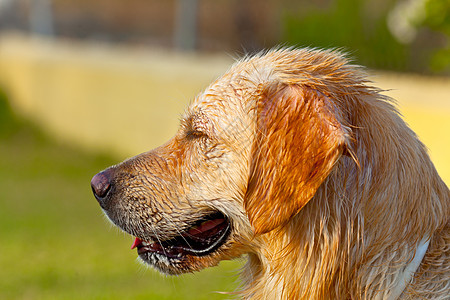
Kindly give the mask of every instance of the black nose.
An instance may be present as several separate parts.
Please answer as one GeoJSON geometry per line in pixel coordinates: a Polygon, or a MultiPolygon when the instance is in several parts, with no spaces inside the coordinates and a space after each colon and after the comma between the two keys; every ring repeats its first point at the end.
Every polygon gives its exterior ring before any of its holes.
{"type": "Polygon", "coordinates": [[[92,178],[91,182],[91,186],[95,197],[101,206],[102,208],[106,208],[108,200],[112,185],[111,179],[112,175],[110,170],[106,170],[97,174],[92,178]]]}

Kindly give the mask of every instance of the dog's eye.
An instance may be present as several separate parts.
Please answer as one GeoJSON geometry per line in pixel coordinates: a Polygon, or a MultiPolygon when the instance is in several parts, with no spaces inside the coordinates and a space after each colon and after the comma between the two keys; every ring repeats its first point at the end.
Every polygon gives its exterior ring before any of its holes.
{"type": "Polygon", "coordinates": [[[206,129],[204,127],[200,126],[194,122],[188,122],[185,127],[185,130],[184,130],[186,138],[193,138],[195,139],[200,138],[207,137],[206,129]]]}
{"type": "Polygon", "coordinates": [[[188,120],[187,124],[186,125],[186,135],[189,137],[195,138],[202,137],[207,137],[208,125],[209,124],[208,120],[203,113],[196,113],[191,116],[188,120]]]}
{"type": "Polygon", "coordinates": [[[190,129],[192,130],[188,130],[187,135],[189,137],[195,138],[202,137],[206,137],[207,135],[202,131],[194,129],[190,129]]]}

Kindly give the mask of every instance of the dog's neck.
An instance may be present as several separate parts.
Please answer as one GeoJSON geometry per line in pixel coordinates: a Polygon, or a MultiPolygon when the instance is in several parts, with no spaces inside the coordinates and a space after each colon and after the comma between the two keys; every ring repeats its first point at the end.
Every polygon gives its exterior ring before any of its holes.
{"type": "MultiPolygon", "coordinates": [[[[313,252],[325,245],[309,246],[303,248],[299,246],[300,251],[295,252],[286,245],[277,249],[278,253],[267,253],[263,256],[250,255],[247,267],[250,272],[244,275],[252,284],[251,290],[244,291],[251,299],[320,299],[324,298],[337,299],[354,294],[355,290],[349,291],[355,288],[361,290],[356,293],[368,299],[384,299],[395,300],[400,298],[403,292],[407,289],[407,285],[412,282],[415,273],[418,269],[424,257],[429,245],[429,238],[423,238],[414,250],[410,251],[409,262],[403,266],[395,269],[391,266],[388,270],[393,273],[384,277],[382,283],[376,284],[368,290],[364,285],[372,282],[357,282],[359,274],[343,274],[355,268],[354,262],[350,263],[351,259],[337,256],[331,258],[332,262],[324,260],[324,256],[329,256],[334,249],[328,245],[330,252],[315,255],[313,252]],[[295,259],[289,258],[287,264],[299,266],[289,271],[288,266],[280,263],[284,255],[293,255],[295,259]],[[337,270],[344,265],[348,265],[347,271],[337,270]],[[335,269],[327,267],[333,263],[337,265],[335,269]],[[307,259],[302,259],[307,251],[309,256],[307,259]],[[293,287],[289,282],[297,282],[293,287]],[[326,273],[317,275],[320,271],[326,273]],[[349,282],[351,286],[345,286],[349,282]]],[[[385,254],[382,260],[373,260],[374,266],[366,266],[371,273],[372,277],[369,281],[384,274],[386,270],[376,267],[380,263],[386,263],[385,254]]],[[[399,261],[395,261],[398,257],[391,254],[386,254],[393,260],[392,264],[399,265],[399,261]]]]}

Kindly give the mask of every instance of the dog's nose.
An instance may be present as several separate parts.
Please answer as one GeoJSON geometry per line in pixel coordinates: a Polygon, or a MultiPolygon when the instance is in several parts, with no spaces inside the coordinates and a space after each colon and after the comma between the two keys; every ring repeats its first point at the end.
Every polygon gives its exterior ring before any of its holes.
{"type": "Polygon", "coordinates": [[[111,180],[112,175],[110,170],[106,170],[97,174],[92,178],[91,182],[91,186],[95,197],[103,209],[104,208],[105,208],[107,204],[108,196],[109,193],[112,185],[111,180]]]}

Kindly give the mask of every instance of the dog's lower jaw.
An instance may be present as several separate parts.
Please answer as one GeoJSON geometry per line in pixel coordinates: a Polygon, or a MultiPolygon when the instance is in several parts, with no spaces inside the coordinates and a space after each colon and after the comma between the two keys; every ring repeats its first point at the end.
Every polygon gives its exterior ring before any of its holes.
{"type": "Polygon", "coordinates": [[[243,254],[240,251],[236,252],[232,250],[230,251],[226,245],[224,249],[219,249],[212,253],[205,256],[197,256],[189,255],[179,258],[169,258],[166,256],[159,254],[147,254],[139,255],[139,259],[146,265],[153,268],[162,273],[168,275],[179,275],[187,273],[192,273],[200,271],[206,268],[217,266],[222,260],[231,260],[243,254]]]}
{"type": "Polygon", "coordinates": [[[139,253],[139,258],[145,265],[149,266],[166,275],[178,275],[186,273],[191,273],[200,271],[206,268],[217,266],[222,260],[231,260],[239,257],[246,253],[246,248],[242,243],[235,240],[233,236],[233,232],[231,232],[226,242],[216,249],[208,254],[199,256],[188,254],[175,257],[170,257],[162,253],[148,252],[139,253]]]}

